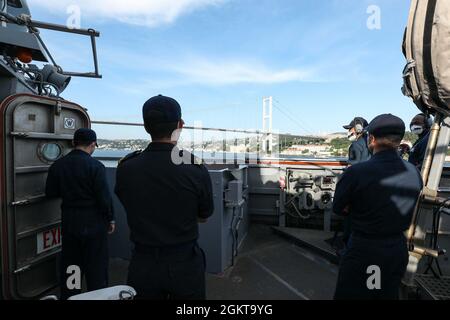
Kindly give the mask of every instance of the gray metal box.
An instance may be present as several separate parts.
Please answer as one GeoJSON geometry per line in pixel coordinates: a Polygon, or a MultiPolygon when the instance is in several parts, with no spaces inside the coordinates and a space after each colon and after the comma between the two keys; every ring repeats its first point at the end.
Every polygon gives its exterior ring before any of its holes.
{"type": "Polygon", "coordinates": [[[228,188],[225,192],[225,201],[226,201],[228,205],[234,206],[238,206],[242,203],[243,199],[243,182],[238,180],[233,180],[228,183],[228,188]]]}
{"type": "Polygon", "coordinates": [[[233,254],[239,247],[246,236],[248,232],[249,219],[248,212],[248,187],[244,186],[244,182],[247,181],[248,167],[242,167],[240,168],[227,168],[220,170],[210,170],[210,174],[213,186],[215,211],[213,215],[206,224],[200,226],[200,234],[199,243],[206,255],[207,265],[207,272],[215,274],[220,274],[233,265],[233,254]],[[239,227],[236,233],[232,232],[237,226],[239,227]]]}
{"type": "MultiPolygon", "coordinates": [[[[247,234],[249,222],[247,202],[243,200],[248,198],[248,188],[243,187],[243,181],[247,181],[247,167],[236,169],[209,170],[212,182],[215,210],[212,216],[207,223],[199,225],[199,244],[205,252],[207,264],[207,272],[216,274],[221,273],[231,266],[233,259],[233,249],[234,245],[239,246],[247,234]],[[242,217],[237,234],[237,241],[232,232],[232,226],[236,227],[237,222],[236,217],[233,222],[233,216],[239,213],[242,217]],[[228,194],[231,202],[236,205],[235,208],[228,206],[224,194],[228,194]]],[[[117,231],[109,238],[110,252],[110,257],[128,260],[131,258],[131,252],[133,245],[129,238],[130,234],[129,228],[127,222],[126,212],[115,195],[113,203],[116,217],[117,231]]],[[[115,183],[116,168],[107,168],[107,174],[110,190],[113,191],[115,183]]]]}

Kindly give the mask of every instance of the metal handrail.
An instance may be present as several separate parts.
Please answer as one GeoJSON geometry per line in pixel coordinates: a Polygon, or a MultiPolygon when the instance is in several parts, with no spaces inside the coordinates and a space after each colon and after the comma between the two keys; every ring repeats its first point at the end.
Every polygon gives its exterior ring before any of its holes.
{"type": "MultiPolygon", "coordinates": [[[[322,139],[324,139],[320,137],[310,136],[304,136],[296,135],[288,133],[279,133],[271,132],[256,130],[247,130],[233,129],[217,128],[199,127],[185,126],[184,129],[195,130],[212,131],[223,132],[240,133],[249,134],[268,135],[272,134],[281,136],[285,136],[297,138],[322,139]]],[[[145,125],[141,123],[124,122],[108,121],[91,121],[92,124],[101,125],[108,125],[127,126],[131,126],[142,127],[145,125]]]]}

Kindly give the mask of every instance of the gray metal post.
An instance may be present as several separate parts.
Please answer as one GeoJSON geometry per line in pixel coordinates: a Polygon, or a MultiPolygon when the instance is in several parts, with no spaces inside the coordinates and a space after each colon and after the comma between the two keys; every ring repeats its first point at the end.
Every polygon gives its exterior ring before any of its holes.
{"type": "MultiPolygon", "coordinates": [[[[425,178],[426,184],[424,192],[428,194],[437,193],[441,179],[444,164],[450,142],[450,117],[447,117],[442,121],[430,169],[428,174],[425,178]]],[[[418,210],[417,225],[414,234],[414,242],[420,245],[424,245],[426,236],[432,219],[432,206],[420,203],[419,202],[418,210]]],[[[420,260],[422,256],[416,253],[411,253],[405,279],[405,283],[410,286],[414,286],[414,276],[417,272],[420,260]]],[[[429,150],[432,146],[433,142],[431,138],[427,149],[429,150]]],[[[425,167],[424,170],[428,170],[425,167]]]]}

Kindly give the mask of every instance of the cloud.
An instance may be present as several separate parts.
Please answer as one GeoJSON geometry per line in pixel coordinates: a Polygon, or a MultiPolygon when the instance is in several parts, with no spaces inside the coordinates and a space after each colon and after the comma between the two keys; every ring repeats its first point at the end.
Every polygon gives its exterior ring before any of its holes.
{"type": "Polygon", "coordinates": [[[294,81],[308,81],[312,76],[312,71],[304,70],[294,68],[290,69],[281,69],[271,68],[263,64],[255,62],[235,61],[218,61],[206,59],[195,59],[173,65],[167,67],[180,78],[189,83],[196,83],[214,85],[229,85],[246,83],[253,84],[269,84],[282,83],[294,81]]]}
{"type": "Polygon", "coordinates": [[[195,86],[220,87],[246,84],[255,85],[265,85],[286,83],[293,82],[317,82],[322,80],[316,78],[315,70],[311,68],[279,68],[271,66],[263,62],[243,59],[221,59],[209,57],[197,57],[196,58],[188,57],[167,60],[161,59],[156,59],[151,63],[134,70],[138,66],[128,65],[129,66],[122,65],[119,70],[129,70],[126,72],[139,72],[141,75],[139,81],[135,81],[131,84],[119,80],[121,91],[130,94],[139,94],[146,91],[150,88],[157,89],[163,89],[195,85],[195,86]]]}
{"type": "MultiPolygon", "coordinates": [[[[294,82],[324,82],[328,80],[320,74],[323,72],[321,64],[314,64],[305,66],[273,63],[253,57],[244,56],[224,57],[193,52],[185,52],[177,50],[165,56],[150,54],[151,58],[141,63],[130,63],[142,60],[142,54],[126,49],[116,49],[105,47],[102,51],[102,61],[104,65],[114,66],[114,74],[136,74],[140,79],[139,83],[148,86],[162,87],[164,88],[191,85],[214,86],[226,86],[244,84],[276,84],[294,82]]],[[[130,88],[130,91],[138,91],[142,89],[130,88]]]]}
{"type": "Polygon", "coordinates": [[[81,8],[81,15],[93,18],[98,18],[114,20],[125,23],[150,27],[155,27],[160,25],[173,23],[178,17],[208,6],[218,6],[228,0],[94,0],[80,0],[76,1],[70,0],[28,0],[30,7],[40,7],[56,13],[69,15],[67,11],[70,6],[77,5],[81,8]]]}

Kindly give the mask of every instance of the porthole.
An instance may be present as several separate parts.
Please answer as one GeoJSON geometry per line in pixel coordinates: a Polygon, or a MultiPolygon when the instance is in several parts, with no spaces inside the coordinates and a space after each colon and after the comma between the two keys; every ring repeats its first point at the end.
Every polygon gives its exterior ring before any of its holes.
{"type": "Polygon", "coordinates": [[[39,154],[40,158],[46,162],[54,162],[60,158],[61,158],[63,151],[61,146],[57,143],[45,143],[40,145],[39,150],[39,154]]]}

